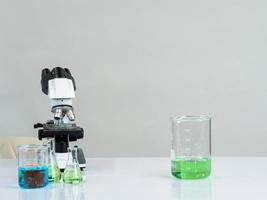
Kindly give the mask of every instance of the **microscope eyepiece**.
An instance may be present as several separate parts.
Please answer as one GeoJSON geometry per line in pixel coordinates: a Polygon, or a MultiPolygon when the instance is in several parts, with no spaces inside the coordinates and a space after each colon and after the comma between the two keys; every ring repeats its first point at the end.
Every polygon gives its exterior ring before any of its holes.
{"type": "Polygon", "coordinates": [[[70,70],[67,68],[56,67],[51,70],[47,69],[49,68],[45,68],[42,70],[41,77],[41,84],[43,93],[47,94],[48,96],[49,84],[48,82],[53,79],[62,78],[70,79],[72,81],[74,90],[75,92],[76,88],[76,87],[74,79],[71,74],[70,70]]]}
{"type": "Polygon", "coordinates": [[[64,68],[65,71],[70,75],[71,75],[71,73],[69,69],[68,68],[64,68]]]}

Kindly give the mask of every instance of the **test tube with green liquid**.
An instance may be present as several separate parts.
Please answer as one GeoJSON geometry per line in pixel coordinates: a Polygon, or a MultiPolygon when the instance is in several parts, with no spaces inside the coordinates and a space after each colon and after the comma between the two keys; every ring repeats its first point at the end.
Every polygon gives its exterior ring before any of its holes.
{"type": "Polygon", "coordinates": [[[197,116],[191,116],[173,117],[172,120],[171,149],[171,172],[174,177],[182,179],[198,179],[205,178],[209,176],[211,172],[211,118],[203,115],[197,116]]]}

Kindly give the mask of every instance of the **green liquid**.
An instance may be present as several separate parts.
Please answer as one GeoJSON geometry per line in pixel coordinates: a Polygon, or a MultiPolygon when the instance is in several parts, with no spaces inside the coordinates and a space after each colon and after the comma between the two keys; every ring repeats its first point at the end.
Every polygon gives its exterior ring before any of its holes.
{"type": "Polygon", "coordinates": [[[55,166],[51,166],[51,164],[48,168],[48,180],[49,182],[53,182],[55,183],[60,182],[61,176],[59,167],[57,165],[55,166]]]}
{"type": "Polygon", "coordinates": [[[171,171],[173,176],[182,179],[198,179],[205,178],[209,176],[211,171],[211,162],[210,158],[177,158],[174,160],[172,160],[172,167],[171,171]]]}
{"type": "Polygon", "coordinates": [[[80,171],[80,170],[67,169],[67,171],[65,168],[64,174],[64,178],[63,176],[64,183],[71,184],[77,184],[81,182],[82,182],[82,175],[80,171]]]}

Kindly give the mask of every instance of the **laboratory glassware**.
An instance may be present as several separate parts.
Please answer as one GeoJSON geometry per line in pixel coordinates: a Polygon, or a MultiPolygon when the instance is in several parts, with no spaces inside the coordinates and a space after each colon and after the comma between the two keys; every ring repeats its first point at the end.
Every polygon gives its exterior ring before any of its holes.
{"type": "Polygon", "coordinates": [[[48,177],[47,156],[47,149],[46,147],[42,145],[33,144],[29,144],[27,145],[21,145],[17,146],[18,171],[18,183],[21,188],[37,188],[46,186],[48,183],[48,177]]]}
{"type": "Polygon", "coordinates": [[[63,178],[64,183],[69,184],[77,184],[81,182],[82,182],[82,175],[78,161],[77,156],[77,147],[73,147],[75,148],[68,148],[68,160],[64,171],[63,178]]]}
{"type": "Polygon", "coordinates": [[[197,116],[190,116],[174,117],[171,119],[172,123],[171,146],[171,172],[173,176],[182,179],[197,179],[204,178],[209,176],[211,171],[211,118],[203,115],[197,116]]]}
{"type": "Polygon", "coordinates": [[[55,142],[54,138],[46,138],[44,144],[47,148],[48,153],[47,156],[48,174],[48,178],[49,182],[55,183],[60,182],[61,176],[61,175],[58,163],[57,163],[55,151],[55,142]]]}

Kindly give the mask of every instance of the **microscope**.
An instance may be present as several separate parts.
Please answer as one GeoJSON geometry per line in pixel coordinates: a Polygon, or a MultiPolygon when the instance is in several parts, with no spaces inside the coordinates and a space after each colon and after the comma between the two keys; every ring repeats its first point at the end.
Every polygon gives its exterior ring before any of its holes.
{"type": "MultiPolygon", "coordinates": [[[[34,128],[38,128],[38,137],[40,141],[44,138],[55,138],[55,150],[56,156],[60,170],[64,171],[68,158],[68,152],[69,142],[76,141],[83,138],[84,134],[83,128],[81,128],[75,124],[75,117],[74,110],[72,104],[72,99],[75,98],[75,93],[76,87],[74,79],[71,74],[70,70],[68,68],[55,67],[51,71],[46,68],[42,70],[41,79],[41,85],[43,93],[49,96],[51,103],[51,111],[54,116],[54,120],[49,120],[45,123],[38,123],[34,125],[34,128]]],[[[79,165],[82,170],[86,167],[86,161],[82,149],[78,147],[78,159],[79,165]]]]}

